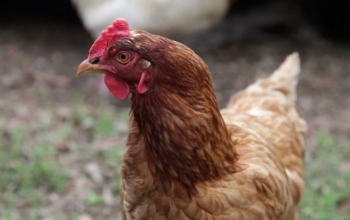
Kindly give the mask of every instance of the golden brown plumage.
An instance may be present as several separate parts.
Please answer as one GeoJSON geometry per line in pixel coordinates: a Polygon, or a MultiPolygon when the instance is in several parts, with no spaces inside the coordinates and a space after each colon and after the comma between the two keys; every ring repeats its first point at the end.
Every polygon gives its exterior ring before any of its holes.
{"type": "Polygon", "coordinates": [[[226,108],[219,112],[211,81],[208,67],[192,50],[177,42],[142,31],[126,32],[124,20],[117,20],[110,30],[121,25],[124,35],[116,39],[115,34],[107,44],[109,48],[103,48],[103,52],[96,52],[102,44],[99,40],[92,46],[88,60],[83,62],[79,68],[78,74],[99,70],[106,74],[106,84],[116,96],[124,98],[129,91],[132,95],[130,130],[122,167],[122,180],[121,203],[123,219],[192,219],[289,220],[298,219],[297,208],[303,192],[303,175],[304,135],[307,129],[304,121],[295,108],[295,91],[299,70],[299,58],[297,54],[291,54],[277,71],[268,78],[257,82],[233,97],[226,108]],[[115,53],[129,53],[131,58],[127,62],[115,61],[115,53]]]}

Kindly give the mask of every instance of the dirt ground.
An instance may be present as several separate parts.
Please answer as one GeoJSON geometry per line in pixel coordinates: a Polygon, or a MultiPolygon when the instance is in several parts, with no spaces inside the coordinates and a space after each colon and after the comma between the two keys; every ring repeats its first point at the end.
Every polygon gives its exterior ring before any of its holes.
{"type": "MultiPolygon", "coordinates": [[[[302,62],[302,71],[298,91],[298,103],[310,129],[307,141],[310,151],[312,148],[315,134],[324,131],[335,135],[341,140],[345,141],[350,132],[350,47],[346,45],[337,45],[315,37],[307,41],[298,41],[292,38],[279,38],[262,42],[250,42],[238,41],[231,44],[213,48],[206,48],[202,43],[200,48],[193,48],[208,64],[212,72],[212,76],[220,107],[224,107],[229,98],[232,94],[245,87],[258,78],[270,74],[283,60],[287,55],[295,51],[299,51],[302,62]]],[[[72,106],[77,96],[83,97],[84,101],[92,106],[100,97],[97,91],[98,77],[75,78],[75,71],[80,62],[87,57],[87,53],[92,41],[89,35],[81,26],[58,23],[21,23],[4,24],[0,28],[0,106],[12,106],[1,112],[0,118],[2,129],[9,129],[20,126],[28,126],[18,119],[25,115],[33,115],[33,121],[45,117],[45,109],[68,107],[72,106]]],[[[116,111],[126,108],[126,104],[116,102],[116,111]]]]}

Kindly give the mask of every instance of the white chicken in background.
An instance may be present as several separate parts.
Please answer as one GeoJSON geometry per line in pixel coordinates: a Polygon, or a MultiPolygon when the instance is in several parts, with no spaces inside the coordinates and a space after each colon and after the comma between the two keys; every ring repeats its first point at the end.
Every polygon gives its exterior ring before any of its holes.
{"type": "Polygon", "coordinates": [[[146,30],[152,33],[169,37],[174,36],[187,35],[202,31],[209,29],[221,21],[229,8],[230,4],[230,0],[145,0],[71,0],[75,6],[85,27],[94,38],[98,37],[102,31],[118,17],[122,17],[128,20],[131,29],[141,29],[146,30]]]}

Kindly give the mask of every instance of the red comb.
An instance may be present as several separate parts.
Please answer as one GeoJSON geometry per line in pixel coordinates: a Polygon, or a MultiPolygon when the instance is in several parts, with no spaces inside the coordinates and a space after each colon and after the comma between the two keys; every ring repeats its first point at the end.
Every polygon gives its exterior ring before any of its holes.
{"type": "Polygon", "coordinates": [[[119,32],[127,31],[128,32],[130,31],[129,26],[129,25],[126,20],[122,18],[118,18],[111,24],[113,25],[108,26],[108,28],[106,30],[102,31],[102,33],[100,37],[103,37],[109,34],[115,34],[119,32]]]}
{"type": "Polygon", "coordinates": [[[96,56],[100,56],[104,52],[107,47],[115,42],[119,39],[130,35],[130,31],[128,22],[123,18],[117,18],[106,30],[102,31],[101,35],[98,37],[92,46],[89,53],[90,55],[94,54],[96,56]]]}

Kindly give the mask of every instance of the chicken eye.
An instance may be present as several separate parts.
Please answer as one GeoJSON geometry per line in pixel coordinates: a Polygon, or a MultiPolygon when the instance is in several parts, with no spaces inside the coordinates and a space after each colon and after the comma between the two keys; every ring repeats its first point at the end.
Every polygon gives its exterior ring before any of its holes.
{"type": "Polygon", "coordinates": [[[126,52],[121,52],[117,54],[117,57],[118,61],[122,63],[126,63],[130,61],[130,54],[126,52]]]}

